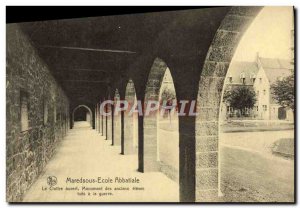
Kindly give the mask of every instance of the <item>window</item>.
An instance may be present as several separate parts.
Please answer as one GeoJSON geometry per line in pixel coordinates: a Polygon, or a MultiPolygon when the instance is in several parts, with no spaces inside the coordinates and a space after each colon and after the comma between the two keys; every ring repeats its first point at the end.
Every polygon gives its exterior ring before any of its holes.
{"type": "Polygon", "coordinates": [[[43,109],[43,113],[44,125],[46,125],[48,121],[48,107],[46,99],[44,97],[43,109]]]}
{"type": "Polygon", "coordinates": [[[246,77],[244,72],[243,71],[240,75],[241,82],[244,84],[245,84],[245,81],[246,77]]]}
{"type": "Polygon", "coordinates": [[[257,107],[256,105],[256,111],[260,110],[259,109],[258,105],[257,107]]]}
{"type": "Polygon", "coordinates": [[[267,105],[263,105],[263,111],[267,111],[267,105]]]}
{"type": "Polygon", "coordinates": [[[245,78],[241,78],[242,84],[245,84],[245,78]]]}
{"type": "Polygon", "coordinates": [[[228,114],[232,114],[233,112],[233,107],[227,106],[227,112],[228,114]]]}
{"type": "Polygon", "coordinates": [[[257,92],[257,96],[259,96],[259,89],[257,92]]]}
{"type": "Polygon", "coordinates": [[[262,82],[262,78],[259,78],[260,85],[262,82]]]}
{"type": "Polygon", "coordinates": [[[21,118],[20,116],[21,122],[21,131],[25,131],[28,130],[29,126],[28,112],[29,110],[28,99],[29,97],[27,92],[21,91],[20,94],[20,108],[21,118]]]}
{"type": "Polygon", "coordinates": [[[265,96],[266,94],[266,90],[264,88],[263,93],[265,96]]]}
{"type": "Polygon", "coordinates": [[[227,112],[231,113],[230,112],[230,106],[227,106],[227,112]]]}
{"type": "Polygon", "coordinates": [[[229,77],[228,78],[229,83],[232,83],[232,77],[231,76],[229,77]]]}
{"type": "Polygon", "coordinates": [[[56,103],[54,103],[54,123],[56,123],[57,119],[56,105],[56,103]]]}
{"type": "Polygon", "coordinates": [[[255,82],[256,78],[256,77],[255,73],[251,73],[250,78],[253,84],[255,82]]]}

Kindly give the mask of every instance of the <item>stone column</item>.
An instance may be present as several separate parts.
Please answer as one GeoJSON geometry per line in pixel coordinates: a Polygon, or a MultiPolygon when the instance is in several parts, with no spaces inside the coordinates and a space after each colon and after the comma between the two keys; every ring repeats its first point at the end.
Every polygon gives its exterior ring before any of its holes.
{"type": "Polygon", "coordinates": [[[96,104],[95,109],[95,121],[96,131],[98,131],[98,104],[96,104]]]}
{"type": "Polygon", "coordinates": [[[103,115],[101,115],[101,134],[102,136],[106,136],[105,129],[105,119],[103,115]]]}
{"type": "Polygon", "coordinates": [[[150,118],[144,119],[144,172],[153,171],[158,171],[159,169],[157,158],[157,120],[156,115],[150,118]]]}
{"type": "Polygon", "coordinates": [[[125,126],[124,130],[124,134],[123,149],[123,154],[132,154],[133,152],[133,116],[129,116],[128,113],[130,112],[123,112],[123,117],[124,123],[123,125],[125,126]]]}
{"type": "Polygon", "coordinates": [[[102,131],[101,127],[102,123],[101,118],[100,105],[100,103],[98,103],[98,132],[101,133],[102,131]]]}
{"type": "Polygon", "coordinates": [[[121,112],[118,112],[118,115],[114,115],[114,145],[118,145],[117,146],[121,145],[121,112]]]}
{"type": "Polygon", "coordinates": [[[111,105],[111,124],[110,122],[111,128],[111,138],[112,142],[111,145],[114,145],[115,143],[115,125],[114,127],[115,118],[114,114],[115,110],[115,106],[113,105],[111,105]]]}

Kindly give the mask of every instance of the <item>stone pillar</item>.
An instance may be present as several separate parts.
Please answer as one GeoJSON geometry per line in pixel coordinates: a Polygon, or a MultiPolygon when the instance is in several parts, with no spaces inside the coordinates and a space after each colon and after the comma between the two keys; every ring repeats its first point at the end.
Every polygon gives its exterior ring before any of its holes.
{"type": "Polygon", "coordinates": [[[121,154],[124,154],[124,111],[121,111],[121,154]]]}
{"type": "Polygon", "coordinates": [[[133,116],[129,116],[127,111],[124,116],[124,123],[125,127],[124,132],[124,140],[126,140],[122,142],[124,142],[123,153],[127,155],[128,154],[132,154],[133,152],[133,116]]]}
{"type": "Polygon", "coordinates": [[[180,186],[179,190],[180,196],[180,202],[195,202],[195,156],[196,158],[195,151],[195,117],[181,116],[179,119],[179,176],[179,182],[180,186]]]}
{"type": "Polygon", "coordinates": [[[125,99],[128,103],[128,108],[124,114],[124,136],[123,151],[121,151],[125,154],[130,154],[134,153],[133,150],[133,136],[134,138],[133,129],[133,120],[134,116],[133,115],[129,115],[130,111],[130,109],[134,107],[135,103],[135,99],[136,95],[134,84],[132,80],[129,80],[129,81],[126,87],[125,99]]]}
{"type": "Polygon", "coordinates": [[[219,170],[218,161],[218,148],[219,108],[223,85],[224,78],[214,78],[206,77],[208,78],[201,77],[199,90],[202,89],[202,92],[199,93],[197,111],[199,114],[196,121],[196,201],[202,202],[213,201],[217,201],[218,191],[219,170]]]}
{"type": "MultiPolygon", "coordinates": [[[[111,117],[107,115],[108,116],[105,116],[106,121],[105,126],[106,140],[112,139],[111,138],[111,117]]],[[[109,112],[110,111],[110,107],[108,103],[106,106],[106,108],[109,112]]]]}
{"type": "Polygon", "coordinates": [[[98,103],[98,115],[97,113],[98,117],[98,132],[101,133],[101,120],[100,107],[100,103],[98,103]]]}
{"type": "Polygon", "coordinates": [[[121,112],[117,112],[119,113],[116,116],[114,113],[114,123],[113,121],[114,127],[114,145],[118,145],[117,146],[121,145],[121,112]]]}
{"type": "Polygon", "coordinates": [[[144,127],[143,123],[144,121],[144,117],[142,116],[138,116],[138,148],[138,171],[140,172],[144,172],[144,127]]]}
{"type": "Polygon", "coordinates": [[[95,120],[96,113],[95,112],[91,112],[90,118],[91,117],[92,128],[95,129],[96,127],[95,122],[96,118],[95,120]]]}
{"type": "Polygon", "coordinates": [[[98,104],[96,104],[95,109],[95,121],[96,131],[98,131],[98,104]]]}
{"type": "Polygon", "coordinates": [[[101,115],[101,135],[104,136],[106,135],[105,130],[105,119],[103,115],[101,115]]]}
{"type": "MultiPolygon", "coordinates": [[[[143,123],[144,129],[144,171],[159,171],[159,165],[157,155],[157,109],[148,115],[144,115],[144,119],[143,123]]],[[[159,93],[161,85],[167,66],[165,62],[158,58],[156,58],[152,66],[149,74],[145,92],[145,106],[151,106],[154,108],[155,103],[149,103],[153,101],[159,102],[159,93]]]]}
{"type": "Polygon", "coordinates": [[[219,113],[223,87],[226,74],[236,48],[242,36],[262,7],[232,7],[232,8],[223,20],[213,40],[208,52],[202,71],[199,84],[197,103],[197,112],[200,114],[197,116],[196,127],[196,202],[215,202],[219,200],[217,196],[221,196],[220,183],[220,164],[219,133],[219,113]]]}
{"type": "Polygon", "coordinates": [[[115,131],[114,122],[115,118],[114,114],[115,110],[115,106],[113,105],[111,105],[111,114],[110,119],[111,117],[111,124],[110,122],[111,128],[111,138],[112,142],[111,145],[114,145],[115,143],[115,131]]]}
{"type": "Polygon", "coordinates": [[[145,172],[150,171],[158,171],[159,169],[157,158],[157,119],[156,115],[155,115],[143,120],[144,121],[144,170],[145,172]]]}

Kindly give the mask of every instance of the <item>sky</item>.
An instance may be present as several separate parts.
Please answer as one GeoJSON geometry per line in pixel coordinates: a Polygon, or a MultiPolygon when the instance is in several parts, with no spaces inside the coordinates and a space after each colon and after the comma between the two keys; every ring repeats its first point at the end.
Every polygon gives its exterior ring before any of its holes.
{"type": "Polygon", "coordinates": [[[239,61],[255,61],[257,51],[261,57],[273,58],[290,59],[291,57],[290,46],[291,48],[291,31],[293,28],[294,23],[293,20],[293,7],[275,7],[267,6],[269,7],[264,7],[258,15],[251,24],[243,36],[238,46],[234,56],[232,60],[239,61]]]}

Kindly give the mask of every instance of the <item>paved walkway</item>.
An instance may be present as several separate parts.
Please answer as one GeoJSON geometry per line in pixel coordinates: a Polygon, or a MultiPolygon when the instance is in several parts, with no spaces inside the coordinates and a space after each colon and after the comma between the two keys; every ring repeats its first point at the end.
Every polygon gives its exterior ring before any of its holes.
{"type": "Polygon", "coordinates": [[[44,172],[33,185],[24,197],[24,202],[158,202],[162,201],[169,202],[175,202],[179,200],[179,185],[160,172],[144,173],[137,172],[138,159],[137,155],[120,155],[120,146],[111,146],[111,141],[105,139],[94,130],[90,128],[86,122],[77,122],[74,127],[63,140],[59,146],[57,152],[47,165],[44,172]],[[115,181],[116,177],[124,179],[135,178],[139,179],[140,183],[124,183],[115,181]],[[57,185],[49,186],[47,180],[50,176],[55,176],[57,179],[57,185]],[[102,179],[111,179],[113,183],[98,183],[99,176],[102,179]],[[78,183],[70,183],[67,178],[78,179],[78,183]],[[82,179],[88,179],[88,183],[84,183],[82,179]],[[105,189],[110,187],[112,190],[105,189]],[[91,182],[94,178],[95,182],[91,182]]]}

